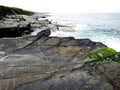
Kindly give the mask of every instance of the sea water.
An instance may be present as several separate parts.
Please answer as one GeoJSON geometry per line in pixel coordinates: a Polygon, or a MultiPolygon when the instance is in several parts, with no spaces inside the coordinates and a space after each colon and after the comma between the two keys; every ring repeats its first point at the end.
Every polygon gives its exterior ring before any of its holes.
{"type": "Polygon", "coordinates": [[[67,37],[71,36],[77,39],[81,39],[86,38],[91,39],[93,41],[97,42],[101,42],[109,47],[110,47],[117,50],[118,51],[120,51],[120,13],[83,13],[85,14],[82,13],[78,14],[56,14],[55,16],[55,14],[48,18],[50,20],[54,23],[57,23],[62,25],[66,25],[71,27],[76,31],[74,32],[67,32],[57,31],[51,34],[51,36],[67,37]]]}

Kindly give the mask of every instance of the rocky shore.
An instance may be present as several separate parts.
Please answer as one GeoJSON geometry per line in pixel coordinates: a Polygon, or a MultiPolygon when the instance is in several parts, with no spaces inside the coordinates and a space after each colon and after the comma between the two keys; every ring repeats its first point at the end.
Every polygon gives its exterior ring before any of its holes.
{"type": "Polygon", "coordinates": [[[50,29],[52,33],[53,32],[59,31],[70,32],[75,32],[73,31],[75,30],[70,27],[62,25],[54,24],[46,18],[48,17],[51,16],[43,13],[34,13],[34,15],[8,15],[4,17],[0,20],[0,37],[17,37],[29,35],[38,35],[36,34],[43,30],[50,29]]]}
{"type": "Polygon", "coordinates": [[[91,63],[85,67],[85,63],[90,60],[85,59],[81,58],[86,55],[90,52],[106,46],[103,44],[99,42],[94,42],[88,39],[76,39],[72,37],[51,37],[47,35],[40,36],[41,34],[33,36],[31,33],[33,31],[37,28],[39,29],[39,32],[43,30],[51,30],[51,33],[59,30],[64,31],[68,30],[73,31],[75,31],[66,26],[59,25],[53,24],[42,14],[35,14],[31,16],[21,15],[13,15],[7,16],[4,18],[0,20],[0,75],[0,90],[120,90],[120,64],[113,62],[106,62],[99,65],[95,63],[91,63]],[[38,16],[39,18],[41,20],[38,20],[38,16]]]}
{"type": "Polygon", "coordinates": [[[38,36],[25,36],[27,37],[11,38],[1,38],[0,41],[0,90],[67,90],[119,90],[120,88],[120,81],[119,75],[120,77],[120,70],[119,72],[120,65],[116,63],[110,62],[102,64],[98,66],[91,64],[87,66],[83,67],[86,60],[81,60],[80,58],[85,55],[89,52],[97,49],[101,47],[107,47],[101,43],[93,42],[88,39],[75,39],[71,37],[62,38],[56,37],[41,37],[40,39],[33,43],[29,46],[23,49],[21,49],[17,51],[16,50],[25,46],[34,41],[37,37],[38,36]],[[14,52],[11,51],[16,51],[14,52]]]}
{"type": "Polygon", "coordinates": [[[38,17],[41,15],[35,14],[30,16],[24,15],[9,15],[0,20],[0,37],[18,37],[28,35],[30,35],[32,31],[38,28],[40,33],[41,30],[44,30],[50,28],[52,31],[53,29],[58,30],[56,29],[57,27],[58,26],[51,24],[51,22],[47,20],[49,19],[38,20],[38,17]]]}

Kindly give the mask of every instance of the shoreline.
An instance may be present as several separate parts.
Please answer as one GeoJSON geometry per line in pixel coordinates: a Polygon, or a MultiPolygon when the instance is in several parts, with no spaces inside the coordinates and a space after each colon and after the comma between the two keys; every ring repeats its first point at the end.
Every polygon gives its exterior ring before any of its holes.
{"type": "MultiPolygon", "coordinates": [[[[73,30],[71,27],[63,25],[54,24],[46,18],[51,16],[50,15],[42,13],[34,13],[34,15],[29,15],[31,16],[27,15],[8,15],[1,20],[0,19],[1,24],[0,25],[2,28],[0,28],[0,32],[2,33],[1,36],[2,34],[4,38],[4,34],[7,34],[8,30],[7,32],[7,28],[9,29],[9,32],[14,33],[14,32],[10,30],[14,30],[16,33],[16,35],[17,35],[18,32],[17,28],[21,29],[20,28],[20,26],[22,30],[24,30],[26,28],[27,30],[25,31],[18,31],[21,32],[21,34],[17,36],[16,36],[12,36],[12,34],[10,37],[17,37],[21,36],[29,34],[27,35],[37,35],[37,33],[41,31],[49,28],[53,33],[57,31],[70,32],[74,32],[74,28],[73,30]],[[6,29],[6,32],[3,31],[5,31],[6,29]],[[26,23],[26,27],[25,25],[26,23]],[[23,35],[22,34],[23,32],[23,35]]],[[[9,34],[8,36],[9,38],[9,34]]]]}
{"type": "Polygon", "coordinates": [[[89,39],[76,39],[73,37],[59,37],[55,36],[53,37],[49,36],[51,33],[56,32],[62,32],[66,33],[72,31],[70,32],[74,32],[74,30],[70,27],[62,25],[54,24],[45,17],[47,16],[39,16],[38,14],[32,16],[20,15],[6,16],[0,24],[4,26],[9,28],[0,29],[0,33],[3,30],[5,35],[12,33],[12,35],[16,35],[16,33],[20,33],[20,36],[13,37],[13,36],[8,37],[6,36],[0,38],[0,90],[103,90],[120,90],[120,53],[117,52],[113,49],[108,47],[102,43],[100,42],[96,42],[92,41],[89,39]],[[34,34],[36,35],[31,35],[31,28],[38,28],[38,33],[34,34]],[[8,26],[12,26],[15,25],[15,27],[10,27],[8,26]],[[42,18],[39,21],[38,18],[42,18]],[[5,33],[9,31],[10,31],[10,33],[5,33]]]}

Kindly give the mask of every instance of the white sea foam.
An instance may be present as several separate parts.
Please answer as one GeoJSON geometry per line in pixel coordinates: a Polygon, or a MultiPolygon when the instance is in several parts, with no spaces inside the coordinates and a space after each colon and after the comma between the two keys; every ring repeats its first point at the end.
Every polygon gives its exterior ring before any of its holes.
{"type": "Polygon", "coordinates": [[[111,40],[106,43],[107,46],[112,48],[116,50],[116,51],[120,51],[120,40],[111,40]]]}
{"type": "Polygon", "coordinates": [[[85,30],[89,28],[86,24],[79,24],[81,23],[78,24],[74,27],[73,27],[76,31],[81,30],[85,30]]]}
{"type": "Polygon", "coordinates": [[[58,31],[54,32],[52,32],[50,36],[54,36],[63,37],[67,37],[75,35],[74,34],[70,32],[58,31]]]}
{"type": "Polygon", "coordinates": [[[69,15],[55,16],[51,17],[51,20],[59,23],[62,24],[66,25],[71,26],[75,29],[75,32],[67,32],[57,31],[51,34],[51,36],[56,36],[63,37],[72,36],[78,39],[83,38],[87,38],[92,40],[93,41],[101,42],[109,47],[116,49],[118,51],[120,51],[120,27],[119,22],[120,24],[120,19],[117,18],[120,18],[120,14],[118,13],[114,14],[110,13],[112,14],[81,14],[69,15]]]}
{"type": "Polygon", "coordinates": [[[111,48],[115,49],[116,51],[120,51],[120,39],[118,38],[116,38],[112,36],[104,35],[100,35],[102,36],[96,36],[91,38],[91,40],[99,42],[101,42],[111,48]]]}
{"type": "Polygon", "coordinates": [[[35,29],[34,32],[31,33],[31,35],[38,35],[36,34],[42,30],[39,29],[35,29]]]}

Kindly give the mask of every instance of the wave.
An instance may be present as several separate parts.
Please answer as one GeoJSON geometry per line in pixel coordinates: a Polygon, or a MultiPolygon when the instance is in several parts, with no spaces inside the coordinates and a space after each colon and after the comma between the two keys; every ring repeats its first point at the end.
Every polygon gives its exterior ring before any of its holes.
{"type": "Polygon", "coordinates": [[[80,24],[78,24],[74,27],[73,27],[76,31],[89,29],[88,25],[79,23],[80,24]]]}
{"type": "Polygon", "coordinates": [[[75,31],[76,32],[66,32],[58,31],[53,33],[52,35],[55,36],[64,37],[71,36],[77,38],[75,39],[87,38],[93,40],[91,41],[101,42],[108,46],[109,47],[116,49],[118,51],[120,51],[120,27],[119,22],[120,24],[120,19],[117,18],[120,18],[120,14],[91,14],[78,14],[76,15],[66,15],[58,16],[54,16],[50,19],[52,19],[52,21],[58,22],[58,23],[70,26],[72,26],[75,31]]]}

